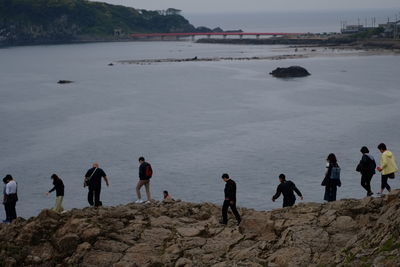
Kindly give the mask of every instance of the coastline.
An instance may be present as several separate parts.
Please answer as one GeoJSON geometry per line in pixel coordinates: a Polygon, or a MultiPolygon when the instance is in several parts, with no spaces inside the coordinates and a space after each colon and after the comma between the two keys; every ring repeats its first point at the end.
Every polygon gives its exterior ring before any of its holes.
{"type": "Polygon", "coordinates": [[[362,199],[347,199],[326,203],[300,203],[292,207],[282,208],[269,211],[257,211],[245,208],[238,208],[243,220],[237,227],[231,215],[227,226],[219,224],[221,206],[209,203],[198,204],[171,200],[146,204],[130,204],[108,207],[76,209],[60,214],[50,210],[43,210],[38,216],[25,220],[20,218],[10,224],[0,224],[0,261],[6,266],[199,266],[225,267],[238,265],[249,266],[364,266],[368,263],[378,266],[399,266],[400,243],[397,238],[400,219],[398,207],[400,203],[400,190],[394,190],[389,194],[378,198],[366,197],[362,199]]]}

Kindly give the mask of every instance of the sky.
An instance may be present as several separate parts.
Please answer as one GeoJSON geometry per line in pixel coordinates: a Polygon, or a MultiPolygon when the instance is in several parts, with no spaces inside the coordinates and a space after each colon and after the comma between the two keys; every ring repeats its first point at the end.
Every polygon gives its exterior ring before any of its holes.
{"type": "Polygon", "coordinates": [[[400,11],[400,0],[96,0],[113,4],[118,4],[142,9],[155,10],[163,10],[171,7],[179,9],[186,13],[234,13],[255,12],[294,11],[292,12],[301,11],[323,10],[340,9],[355,9],[394,8],[400,11]]]}

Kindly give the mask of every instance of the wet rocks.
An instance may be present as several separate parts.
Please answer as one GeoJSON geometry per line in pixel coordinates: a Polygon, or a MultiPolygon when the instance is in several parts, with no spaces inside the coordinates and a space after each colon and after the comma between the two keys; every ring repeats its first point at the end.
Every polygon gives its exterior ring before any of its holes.
{"type": "Polygon", "coordinates": [[[301,77],[305,77],[311,75],[305,68],[298,66],[290,66],[292,67],[282,68],[279,67],[272,71],[270,74],[271,75],[278,78],[284,78],[301,77]]]}

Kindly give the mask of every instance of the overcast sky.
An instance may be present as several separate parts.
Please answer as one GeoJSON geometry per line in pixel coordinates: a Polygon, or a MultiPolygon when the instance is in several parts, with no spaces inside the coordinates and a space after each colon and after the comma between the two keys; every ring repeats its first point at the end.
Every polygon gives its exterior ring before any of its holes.
{"type": "Polygon", "coordinates": [[[397,14],[400,10],[400,0],[99,0],[97,1],[129,6],[141,9],[158,10],[166,9],[171,7],[180,9],[185,13],[205,13],[214,12],[212,13],[255,12],[282,11],[322,10],[333,9],[356,9],[360,8],[364,9],[369,8],[395,8],[397,14]]]}

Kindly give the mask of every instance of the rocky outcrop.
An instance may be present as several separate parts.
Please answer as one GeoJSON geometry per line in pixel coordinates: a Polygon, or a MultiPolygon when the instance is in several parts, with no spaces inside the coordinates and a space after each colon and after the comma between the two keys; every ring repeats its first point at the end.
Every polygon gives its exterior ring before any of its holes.
{"type": "Polygon", "coordinates": [[[150,204],[129,204],[125,206],[77,209],[59,215],[51,210],[44,210],[36,217],[27,220],[19,219],[8,225],[4,224],[0,225],[0,261],[3,266],[112,266],[116,267],[135,266],[320,266],[400,266],[399,254],[400,250],[400,191],[394,191],[389,195],[380,198],[348,199],[325,204],[313,203],[302,203],[294,207],[264,212],[241,208],[242,220],[240,227],[235,226],[233,217],[227,227],[219,224],[220,207],[210,203],[196,204],[177,201],[157,202],[150,204]]]}
{"type": "Polygon", "coordinates": [[[301,77],[305,77],[311,75],[305,68],[298,66],[290,66],[292,67],[282,68],[279,67],[272,71],[270,74],[271,75],[278,78],[282,78],[301,77]]]}

